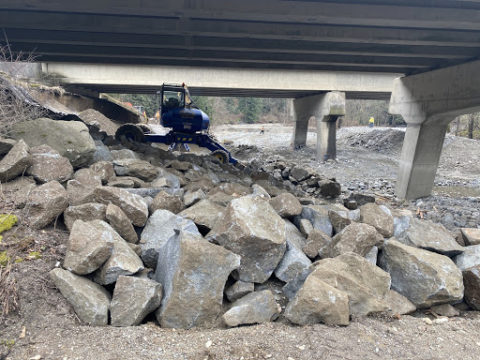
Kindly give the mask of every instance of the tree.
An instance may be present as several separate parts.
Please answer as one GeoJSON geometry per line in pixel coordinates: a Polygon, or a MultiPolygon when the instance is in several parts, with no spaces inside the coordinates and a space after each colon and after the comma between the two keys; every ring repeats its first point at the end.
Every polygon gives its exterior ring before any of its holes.
{"type": "Polygon", "coordinates": [[[238,105],[239,112],[243,113],[242,120],[247,123],[254,123],[258,121],[262,110],[262,104],[260,98],[240,98],[238,105]]]}

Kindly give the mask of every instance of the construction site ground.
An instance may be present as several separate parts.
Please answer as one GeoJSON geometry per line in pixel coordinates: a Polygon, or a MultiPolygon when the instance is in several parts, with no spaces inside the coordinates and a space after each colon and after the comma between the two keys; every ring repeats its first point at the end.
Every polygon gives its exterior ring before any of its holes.
{"type": "MultiPolygon", "coordinates": [[[[161,359],[271,359],[286,360],[317,359],[478,359],[480,352],[480,317],[478,312],[464,311],[457,317],[431,324],[425,318],[434,319],[433,315],[420,311],[412,315],[398,316],[377,316],[353,319],[348,327],[325,326],[321,324],[299,327],[282,321],[271,323],[227,329],[201,329],[183,330],[163,329],[156,325],[152,316],[142,326],[121,328],[111,327],[92,327],[81,324],[68,303],[54,287],[47,273],[62,260],[65,252],[68,233],[60,224],[40,231],[18,228],[16,236],[19,240],[19,251],[27,249],[41,252],[42,258],[24,261],[16,265],[19,310],[0,320],[0,359],[32,359],[99,360],[134,359],[150,360],[161,359]]],[[[213,130],[220,140],[230,140],[235,146],[246,145],[234,151],[240,159],[246,161],[256,157],[265,158],[278,155],[287,159],[309,164],[327,176],[337,178],[344,188],[355,187],[359,183],[385,181],[385,187],[378,187],[387,194],[394,185],[401,145],[384,139],[385,147],[375,148],[375,142],[355,145],[359,137],[369,140],[369,133],[378,129],[354,128],[340,129],[338,135],[338,161],[323,163],[315,161],[315,132],[309,132],[307,148],[297,152],[290,151],[292,127],[270,124],[264,126],[265,132],[260,134],[261,125],[224,125],[213,130]]],[[[447,197],[461,206],[472,206],[469,200],[480,197],[480,142],[461,138],[447,137],[437,177],[437,184],[433,196],[426,203],[447,197]]],[[[3,194],[0,199],[4,211],[20,212],[14,206],[14,200],[3,194]]]]}

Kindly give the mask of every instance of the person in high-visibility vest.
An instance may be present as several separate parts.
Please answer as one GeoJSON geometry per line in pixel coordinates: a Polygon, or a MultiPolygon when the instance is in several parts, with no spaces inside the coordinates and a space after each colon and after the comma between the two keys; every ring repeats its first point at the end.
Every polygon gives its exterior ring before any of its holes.
{"type": "Polygon", "coordinates": [[[374,127],[375,122],[374,117],[370,117],[369,122],[369,127],[374,127]]]}

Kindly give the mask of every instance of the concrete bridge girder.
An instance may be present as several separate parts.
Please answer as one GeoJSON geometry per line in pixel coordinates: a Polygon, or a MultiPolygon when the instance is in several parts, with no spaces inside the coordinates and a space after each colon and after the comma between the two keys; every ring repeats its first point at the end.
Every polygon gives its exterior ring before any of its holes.
{"type": "Polygon", "coordinates": [[[396,192],[398,197],[406,199],[413,199],[430,195],[433,185],[448,125],[456,116],[480,110],[480,83],[474,74],[480,73],[480,60],[468,63],[441,69],[421,74],[399,78],[395,80],[389,108],[389,113],[402,115],[407,124],[406,132],[401,155],[396,192]]]}
{"type": "Polygon", "coordinates": [[[316,159],[324,161],[330,159],[335,159],[336,155],[336,122],[339,116],[345,116],[345,93],[333,91],[323,94],[294,99],[294,108],[296,120],[293,141],[293,146],[295,150],[306,145],[307,134],[308,130],[308,124],[311,117],[315,117],[317,132],[316,159]]]}

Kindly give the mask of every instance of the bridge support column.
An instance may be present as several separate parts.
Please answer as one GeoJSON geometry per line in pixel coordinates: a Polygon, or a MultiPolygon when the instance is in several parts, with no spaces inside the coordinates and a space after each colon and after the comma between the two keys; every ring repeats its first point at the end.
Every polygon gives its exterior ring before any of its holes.
{"type": "Polygon", "coordinates": [[[402,150],[396,188],[396,193],[399,198],[412,199],[430,195],[432,190],[446,132],[448,125],[456,116],[480,110],[480,84],[474,75],[480,72],[480,60],[469,63],[450,67],[416,75],[395,79],[389,109],[390,113],[402,115],[407,124],[407,128],[402,150]]]}
{"type": "Polygon", "coordinates": [[[296,120],[295,127],[293,145],[294,149],[300,148],[306,145],[309,119],[315,117],[317,129],[317,160],[323,160],[334,159],[336,155],[336,121],[339,116],[345,115],[345,94],[341,92],[330,92],[323,94],[300,98],[294,100],[295,119],[296,120]]]}

